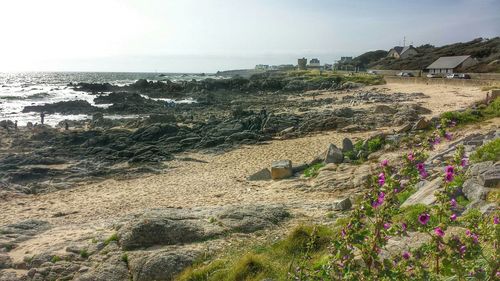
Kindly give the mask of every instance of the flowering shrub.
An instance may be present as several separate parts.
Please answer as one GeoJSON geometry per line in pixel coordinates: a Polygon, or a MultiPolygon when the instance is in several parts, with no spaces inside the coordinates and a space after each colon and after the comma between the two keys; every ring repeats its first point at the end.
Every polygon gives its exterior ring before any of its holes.
{"type": "MultiPolygon", "coordinates": [[[[401,201],[397,199],[399,194],[413,188],[418,181],[429,176],[423,161],[427,157],[421,152],[411,152],[403,157],[403,165],[397,168],[392,166],[387,161],[383,161],[380,166],[381,171],[372,181],[363,201],[357,209],[353,210],[346,224],[340,231],[338,238],[334,238],[330,250],[330,254],[324,263],[312,267],[305,262],[300,263],[290,275],[296,280],[438,280],[452,278],[448,280],[495,280],[500,277],[500,230],[498,214],[487,216],[473,210],[464,215],[460,214],[462,209],[457,199],[464,177],[467,162],[464,158],[464,148],[459,146],[452,161],[442,171],[443,186],[435,195],[437,203],[432,206],[418,205],[415,210],[419,210],[418,214],[414,213],[410,216],[401,216],[405,209],[400,209],[401,201]],[[387,251],[386,247],[391,237],[408,237],[410,231],[421,233],[428,239],[420,239],[419,245],[414,248],[397,253],[387,251]],[[415,221],[404,221],[409,218],[415,221]]],[[[306,254],[304,262],[310,258],[306,254]]]]}

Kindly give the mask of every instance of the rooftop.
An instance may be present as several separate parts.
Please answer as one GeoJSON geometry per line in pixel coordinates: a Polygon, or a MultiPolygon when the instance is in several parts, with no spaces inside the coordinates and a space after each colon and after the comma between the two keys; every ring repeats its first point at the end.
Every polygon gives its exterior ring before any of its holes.
{"type": "Polygon", "coordinates": [[[429,69],[451,69],[455,68],[461,64],[463,62],[471,56],[467,55],[465,56],[453,56],[441,57],[426,68],[429,69]]]}

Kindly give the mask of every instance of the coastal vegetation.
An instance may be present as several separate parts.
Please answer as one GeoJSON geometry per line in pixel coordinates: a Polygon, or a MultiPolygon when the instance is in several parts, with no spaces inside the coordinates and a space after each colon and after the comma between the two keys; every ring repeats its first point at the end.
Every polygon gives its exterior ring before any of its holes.
{"type": "MultiPolygon", "coordinates": [[[[428,170],[425,164],[432,146],[420,144],[393,163],[383,160],[377,173],[370,178],[369,187],[352,211],[345,217],[338,218],[334,224],[301,226],[295,229],[284,239],[269,243],[252,245],[230,252],[214,260],[206,260],[192,266],[180,275],[179,280],[261,280],[267,278],[278,280],[492,280],[500,276],[500,220],[498,211],[484,213],[474,208],[468,208],[469,202],[460,192],[468,176],[469,162],[465,155],[463,146],[457,146],[451,159],[446,160],[443,171],[428,170]],[[416,184],[426,179],[441,179],[435,197],[437,203],[429,205],[419,203],[402,207],[407,198],[415,192],[416,184]],[[395,248],[394,239],[403,243],[395,248]]],[[[478,118],[472,118],[470,113],[450,112],[443,115],[436,131],[446,136],[451,136],[453,130],[460,130],[462,125],[498,116],[490,110],[497,107],[498,99],[489,105],[478,110],[478,118]]],[[[500,141],[495,139],[478,148],[471,156],[470,162],[497,161],[500,154],[500,141]]],[[[382,146],[380,142],[373,140],[369,151],[376,151],[382,146]]],[[[354,147],[366,146],[368,141],[360,141],[354,147]]],[[[311,167],[307,174],[312,174],[317,169],[311,167]]],[[[421,131],[422,136],[427,136],[428,131],[421,131]]],[[[415,136],[416,139],[427,140],[427,138],[415,136]]],[[[452,141],[451,137],[444,137],[446,141],[452,141]]]]}

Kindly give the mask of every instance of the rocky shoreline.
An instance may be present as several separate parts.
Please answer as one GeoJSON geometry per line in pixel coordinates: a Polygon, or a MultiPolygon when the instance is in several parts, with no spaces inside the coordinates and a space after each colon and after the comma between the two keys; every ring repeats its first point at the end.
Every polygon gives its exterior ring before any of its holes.
{"type": "MultiPolygon", "coordinates": [[[[319,90],[303,91],[263,90],[244,92],[249,83],[226,82],[231,88],[202,89],[198,97],[190,87],[204,82],[191,82],[180,88],[147,82],[141,86],[78,85],[81,89],[96,91],[96,104],[113,104],[106,109],[67,103],[25,109],[48,112],[71,112],[74,108],[93,115],[92,120],[69,122],[69,130],[64,130],[64,123],[55,128],[47,126],[15,127],[13,122],[0,122],[0,203],[18,205],[6,211],[11,214],[23,208],[23,219],[16,217],[0,227],[0,281],[41,280],[172,280],[187,267],[218,255],[231,248],[257,241],[278,240],[297,224],[315,222],[331,224],[354,208],[382,158],[394,162],[399,154],[425,135],[425,130],[438,124],[439,118],[430,118],[432,111],[423,106],[429,96],[422,93],[399,93],[377,88],[336,87],[327,91],[319,90]],[[310,142],[323,134],[344,134],[335,145],[330,141],[320,155],[292,163],[284,153],[279,152],[252,166],[256,170],[245,170],[230,166],[224,167],[235,194],[230,200],[222,200],[232,195],[202,185],[218,185],[217,179],[201,179],[212,175],[213,170],[193,169],[188,165],[207,165],[214,155],[234,154],[238,161],[247,161],[245,149],[305,139],[310,142]],[[153,178],[172,171],[201,181],[202,189],[178,186],[153,178]],[[195,200],[194,192],[206,192],[212,199],[211,204],[196,201],[188,207],[172,203],[168,193],[183,188],[186,197],[180,200],[195,200]],[[119,196],[117,210],[110,207],[111,194],[124,187],[119,181],[144,178],[140,185],[132,186],[134,200],[119,196]],[[156,205],[151,202],[127,212],[121,210],[146,193],[165,198],[166,203],[156,205]],[[166,107],[163,102],[150,99],[150,95],[179,99],[191,97],[199,102],[166,107]],[[88,200],[107,211],[102,215],[97,211],[88,212],[75,204],[76,200],[88,200]],[[111,112],[142,114],[144,118],[111,120],[103,116],[111,112]],[[89,193],[81,194],[104,198],[69,197],[90,185],[89,193]],[[154,190],[146,186],[149,174],[160,188],[154,190]],[[190,163],[181,170],[171,166],[180,161],[190,163]],[[202,160],[185,156],[191,153],[206,155],[202,160]],[[29,200],[39,200],[44,202],[38,205],[29,200]],[[350,138],[357,133],[364,138],[350,138]],[[92,194],[94,188],[104,193],[92,194]],[[54,199],[64,201],[60,206],[54,199]],[[211,102],[204,100],[209,95],[211,102]]],[[[458,145],[464,145],[467,156],[483,144],[499,137],[498,127],[490,125],[479,133],[459,132],[453,142],[438,145],[425,163],[429,170],[439,171],[458,145]]],[[[475,177],[464,185],[464,194],[471,202],[470,206],[487,213],[495,209],[486,198],[492,189],[490,182],[475,179],[481,176],[497,175],[498,163],[487,162],[472,168],[475,177]]],[[[428,178],[418,183],[418,190],[406,200],[410,203],[431,202],[437,178],[428,178]]],[[[399,249],[408,241],[389,241],[392,249],[399,249]]]]}
{"type": "MultiPolygon", "coordinates": [[[[354,131],[365,131],[384,126],[400,126],[413,123],[431,111],[411,102],[427,97],[420,93],[410,95],[369,92],[358,90],[337,90],[340,92],[353,93],[338,99],[310,99],[294,100],[299,94],[295,91],[287,92],[286,87],[270,85],[296,83],[305,79],[267,76],[260,76],[254,79],[235,78],[224,80],[211,79],[180,83],[139,81],[127,86],[115,86],[108,84],[74,84],[75,89],[83,91],[120,91],[107,94],[96,94],[95,104],[112,104],[106,109],[95,107],[84,101],[72,101],[26,107],[23,111],[93,115],[92,121],[62,121],[57,128],[42,126],[15,129],[13,122],[3,121],[0,125],[0,133],[8,148],[0,150],[0,170],[2,190],[26,193],[36,193],[67,188],[76,183],[92,181],[112,176],[136,176],[145,172],[156,173],[168,166],[167,161],[174,159],[176,154],[186,151],[222,152],[242,145],[262,143],[277,138],[283,139],[294,138],[329,130],[354,131]],[[148,99],[159,94],[163,96],[174,97],[195,97],[199,102],[191,104],[179,104],[174,107],[165,106],[165,102],[148,99]],[[142,114],[145,118],[133,119],[106,119],[102,113],[127,114],[142,114]],[[382,105],[355,110],[344,104],[404,103],[392,108],[382,105]],[[67,131],[62,130],[66,123],[71,129],[67,131]],[[276,88],[279,92],[267,92],[276,88]],[[335,109],[327,108],[335,105],[339,107],[335,109]]],[[[316,83],[306,83],[297,90],[337,87],[338,83],[333,79],[329,87],[316,83]]]]}

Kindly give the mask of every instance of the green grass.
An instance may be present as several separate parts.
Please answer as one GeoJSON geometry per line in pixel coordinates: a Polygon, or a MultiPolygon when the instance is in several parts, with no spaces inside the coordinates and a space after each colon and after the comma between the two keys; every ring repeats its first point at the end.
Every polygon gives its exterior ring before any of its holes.
{"type": "Polygon", "coordinates": [[[325,164],[323,163],[318,163],[309,167],[305,170],[304,171],[304,177],[308,178],[312,178],[317,176],[319,173],[319,169],[325,166],[325,164]]]}
{"type": "MultiPolygon", "coordinates": [[[[400,223],[406,223],[409,230],[415,230],[421,225],[418,220],[418,218],[422,213],[426,213],[430,211],[430,207],[426,205],[422,204],[416,204],[405,207],[401,208],[400,213],[394,217],[394,221],[400,223]]],[[[437,225],[437,218],[432,215],[428,224],[429,225],[433,226],[437,225]]]]}
{"type": "Polygon", "coordinates": [[[80,252],[80,256],[85,259],[87,259],[90,255],[87,250],[88,249],[82,249],[80,252]]]}
{"type": "Polygon", "coordinates": [[[480,105],[477,110],[469,109],[460,112],[456,111],[446,112],[441,114],[441,123],[447,123],[447,121],[455,121],[459,125],[463,125],[477,122],[496,117],[500,117],[500,98],[496,98],[496,99],[486,106],[487,105],[480,105]]]}
{"type": "Polygon", "coordinates": [[[52,263],[56,263],[62,260],[61,257],[60,257],[56,255],[52,257],[51,260],[52,263]]]}
{"type": "Polygon", "coordinates": [[[479,162],[490,161],[500,161],[500,139],[498,138],[485,144],[480,147],[471,155],[470,160],[475,163],[479,162]]]}
{"type": "Polygon", "coordinates": [[[413,194],[417,191],[416,190],[415,188],[408,188],[403,191],[397,194],[397,196],[398,202],[402,204],[403,203],[413,194]]]}
{"type": "Polygon", "coordinates": [[[104,244],[107,245],[114,241],[117,242],[119,241],[119,237],[118,237],[117,233],[115,233],[113,234],[104,241],[104,244]]]}
{"type": "Polygon", "coordinates": [[[124,263],[128,264],[128,263],[129,259],[128,261],[128,256],[125,252],[121,257],[121,259],[124,263]]]}
{"type": "Polygon", "coordinates": [[[178,276],[178,280],[185,281],[213,281],[262,280],[266,278],[271,278],[274,280],[285,280],[290,269],[299,258],[307,251],[312,255],[311,266],[321,263],[321,259],[327,254],[327,248],[330,244],[333,236],[333,231],[329,228],[322,226],[299,226],[292,231],[286,238],[270,244],[257,245],[246,247],[235,252],[227,251],[228,255],[207,263],[201,263],[194,265],[186,270],[178,276]]]}

